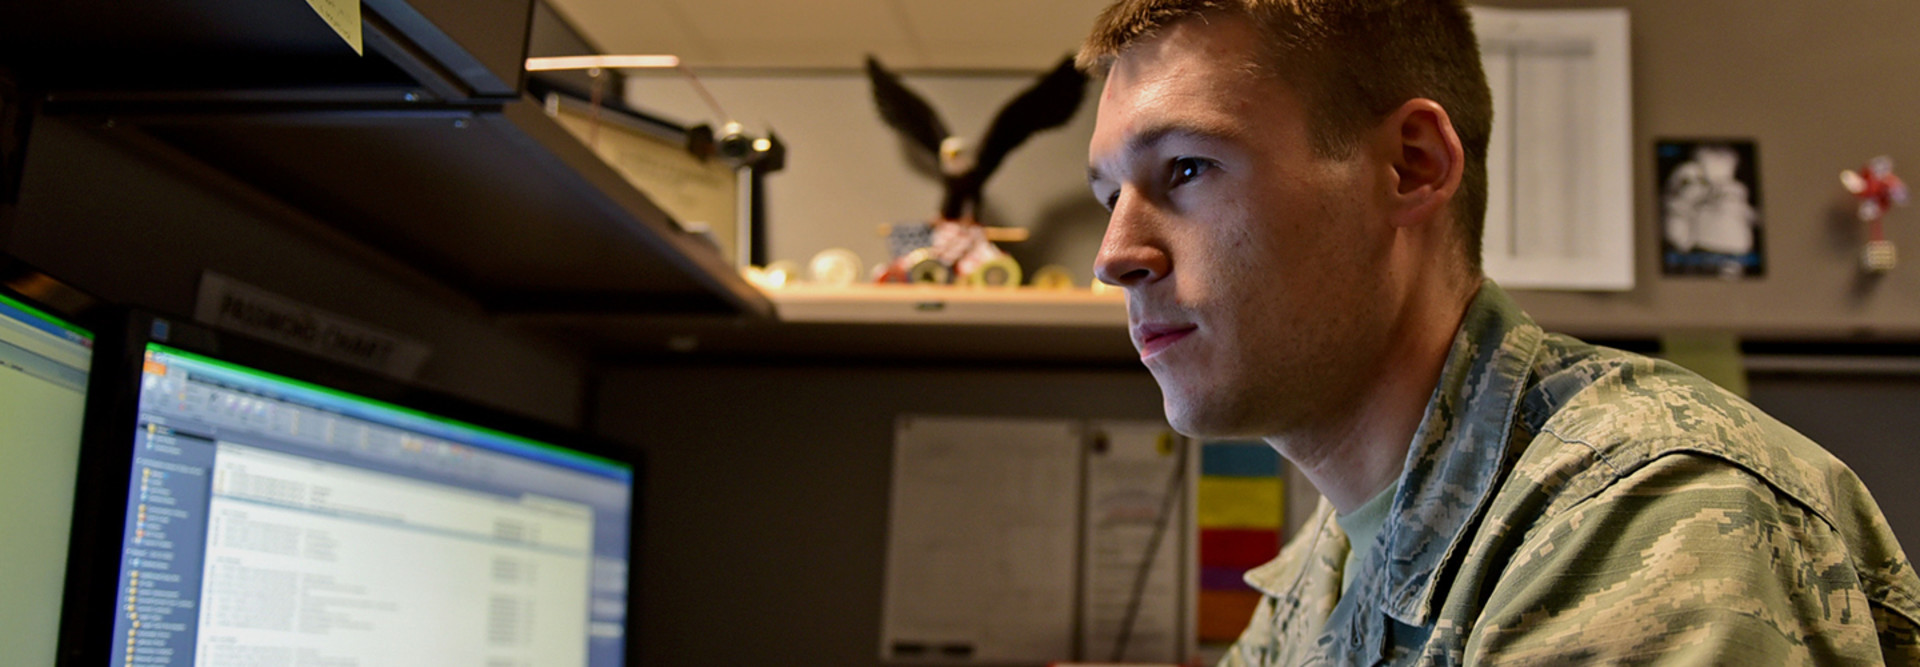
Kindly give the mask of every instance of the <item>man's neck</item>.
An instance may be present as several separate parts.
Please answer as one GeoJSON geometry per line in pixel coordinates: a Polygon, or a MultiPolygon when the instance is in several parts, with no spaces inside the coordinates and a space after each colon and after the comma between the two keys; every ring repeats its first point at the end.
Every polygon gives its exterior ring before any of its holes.
{"type": "Polygon", "coordinates": [[[1451,289],[1444,295],[1435,295],[1412,307],[1394,333],[1393,343],[1374,369],[1374,380],[1345,413],[1314,427],[1266,439],[1301,472],[1343,515],[1358,508],[1393,484],[1403,472],[1406,456],[1433,394],[1460,322],[1478,289],[1477,279],[1462,297],[1451,289]]]}

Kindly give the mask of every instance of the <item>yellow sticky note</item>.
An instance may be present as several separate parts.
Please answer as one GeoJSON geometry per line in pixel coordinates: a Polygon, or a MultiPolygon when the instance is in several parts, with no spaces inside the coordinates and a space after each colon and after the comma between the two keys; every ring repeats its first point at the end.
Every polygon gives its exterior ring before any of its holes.
{"type": "Polygon", "coordinates": [[[359,54],[364,55],[362,33],[361,4],[360,0],[308,0],[309,4],[320,17],[324,20],[359,54]]]}
{"type": "Polygon", "coordinates": [[[1279,478],[1247,478],[1203,477],[1199,482],[1198,522],[1200,526],[1206,528],[1262,528],[1277,529],[1281,526],[1283,505],[1281,484],[1279,478]]]}

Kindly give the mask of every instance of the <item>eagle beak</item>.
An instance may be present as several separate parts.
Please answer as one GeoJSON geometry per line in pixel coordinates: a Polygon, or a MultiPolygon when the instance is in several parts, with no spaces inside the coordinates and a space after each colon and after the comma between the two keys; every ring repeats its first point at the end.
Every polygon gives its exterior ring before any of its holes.
{"type": "Polygon", "coordinates": [[[939,154],[942,172],[952,176],[957,176],[965,172],[972,167],[969,151],[969,147],[966,141],[958,137],[949,137],[941,142],[939,154]]]}

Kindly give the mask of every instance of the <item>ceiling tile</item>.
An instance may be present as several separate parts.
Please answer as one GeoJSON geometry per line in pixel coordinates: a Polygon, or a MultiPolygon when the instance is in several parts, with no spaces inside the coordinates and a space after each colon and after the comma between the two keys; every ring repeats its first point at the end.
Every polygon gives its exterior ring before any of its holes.
{"type": "Polygon", "coordinates": [[[1044,2],[1028,0],[887,0],[899,8],[910,28],[922,41],[933,59],[951,63],[951,67],[988,66],[976,63],[1011,60],[1011,50],[1026,54],[1042,54],[1037,60],[1011,66],[1036,69],[1049,66],[1062,55],[1077,50],[1098,14],[1112,0],[1055,0],[1044,2]]]}
{"type": "MultiPolygon", "coordinates": [[[[723,55],[704,65],[708,67],[761,68],[768,67],[848,69],[861,67],[867,54],[873,53],[890,67],[922,67],[918,49],[909,42],[897,39],[889,42],[866,40],[858,42],[838,40],[795,40],[723,43],[719,50],[723,55]]],[[[689,63],[698,68],[700,63],[689,63]]]]}
{"type": "Polygon", "coordinates": [[[1049,69],[1074,51],[1050,43],[1040,42],[963,41],[954,40],[923,45],[927,55],[925,67],[941,69],[980,69],[1026,71],[1040,71],[1049,69]]]}
{"type": "Polygon", "coordinates": [[[856,42],[869,39],[896,41],[907,39],[904,28],[895,14],[879,0],[793,0],[784,2],[763,0],[671,0],[686,12],[696,31],[718,44],[738,44],[744,42],[771,42],[816,43],[833,41],[856,42]]]}
{"type": "Polygon", "coordinates": [[[706,59],[714,56],[711,46],[692,26],[683,12],[668,0],[551,0],[555,8],[592,42],[608,53],[625,54],[668,53],[691,59],[706,59]]]}

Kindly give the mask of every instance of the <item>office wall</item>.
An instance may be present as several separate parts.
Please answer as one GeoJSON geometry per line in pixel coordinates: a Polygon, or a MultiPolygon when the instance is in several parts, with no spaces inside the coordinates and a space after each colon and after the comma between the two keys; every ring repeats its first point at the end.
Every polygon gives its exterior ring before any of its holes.
{"type": "MultiPolygon", "coordinates": [[[[1766,337],[1920,337],[1920,271],[1911,259],[1920,251],[1920,209],[1898,210],[1890,218],[1890,236],[1907,250],[1908,266],[1878,280],[1863,280],[1855,267],[1863,234],[1836,175],[1882,153],[1903,161],[1910,181],[1920,180],[1920,84],[1920,58],[1913,57],[1912,36],[1920,33],[1920,4],[1895,0],[1819,3],[1796,0],[1489,0],[1484,4],[1518,8],[1628,7],[1632,14],[1633,133],[1636,288],[1624,293],[1523,292],[1516,296],[1543,324],[1584,333],[1646,335],[1668,328],[1728,329],[1766,337]],[[1730,283],[1714,278],[1664,278],[1658,274],[1653,144],[1657,138],[1745,137],[1757,141],[1768,273],[1762,280],[1730,283]]],[[[903,145],[879,119],[858,62],[843,71],[709,71],[703,78],[728,111],[757,130],[771,124],[792,147],[787,171],[768,179],[770,256],[803,261],[824,247],[848,246],[872,264],[884,258],[884,247],[871,230],[876,224],[926,217],[938,201],[938,181],[914,165],[903,145]]],[[[1030,269],[1043,262],[1067,265],[1084,285],[1106,218],[1084,186],[1085,147],[1092,130],[1094,88],[1072,124],[1018,149],[987,188],[989,223],[1032,228],[1036,240],[1007,246],[1030,269]]],[[[957,133],[978,135],[1002,103],[1029,83],[1031,73],[909,73],[905,80],[928,98],[957,133]]],[[[683,80],[649,74],[629,81],[628,102],[688,119],[712,119],[683,80]]]]}
{"type": "Polygon", "coordinates": [[[1159,392],[1145,371],[846,367],[834,366],[690,366],[610,370],[602,387],[597,432],[644,449],[648,456],[638,573],[640,617],[637,647],[643,663],[652,667],[683,665],[780,665],[850,667],[878,664],[894,418],[900,414],[1135,419],[1161,419],[1159,392]]]}
{"type": "Polygon", "coordinates": [[[5,236],[5,251],[103,299],[190,317],[202,272],[209,269],[276,293],[425,342],[434,348],[418,383],[488,405],[569,426],[579,423],[587,367],[584,353],[497,325],[472,301],[418,272],[261,198],[250,196],[232,178],[157,154],[132,149],[67,121],[42,118],[33,129],[17,218],[5,236]]]}
{"type": "MultiPolygon", "coordinates": [[[[1717,0],[1602,2],[1495,0],[1485,4],[1518,7],[1626,6],[1632,11],[1637,289],[1625,294],[1528,293],[1519,298],[1539,319],[1562,328],[1598,332],[1676,327],[1728,329],[1768,337],[1920,336],[1920,274],[1911,262],[1878,281],[1862,280],[1856,267],[1864,232],[1836,175],[1843,169],[1855,169],[1874,155],[1887,154],[1902,162],[1910,180],[1920,172],[1920,132],[1911,120],[1920,114],[1920,59],[1914,57],[1911,35],[1920,34],[1920,4],[1895,0],[1819,3],[1790,0],[1717,0]],[[1657,138],[1740,137],[1757,141],[1764,231],[1770,262],[1766,279],[1732,284],[1713,278],[1663,279],[1658,273],[1653,143],[1657,138]]],[[[1890,236],[1909,253],[1920,249],[1920,210],[1905,209],[1890,216],[1890,236]]]]}
{"type": "MultiPolygon", "coordinates": [[[[643,496],[643,544],[637,564],[640,608],[638,650],[649,667],[716,664],[771,664],[851,666],[877,665],[894,421],[901,414],[1152,419],[1161,417],[1158,390],[1144,370],[983,369],[739,365],[630,368],[608,372],[601,389],[596,432],[646,451],[649,463],[643,496]]],[[[1751,378],[1755,402],[1828,448],[1857,471],[1882,505],[1903,544],[1920,544],[1920,501],[1910,487],[1920,468],[1912,434],[1920,431],[1920,377],[1875,378],[1766,374],[1751,378]]],[[[1294,498],[1288,509],[1310,509],[1305,499],[1294,498]]]]}

